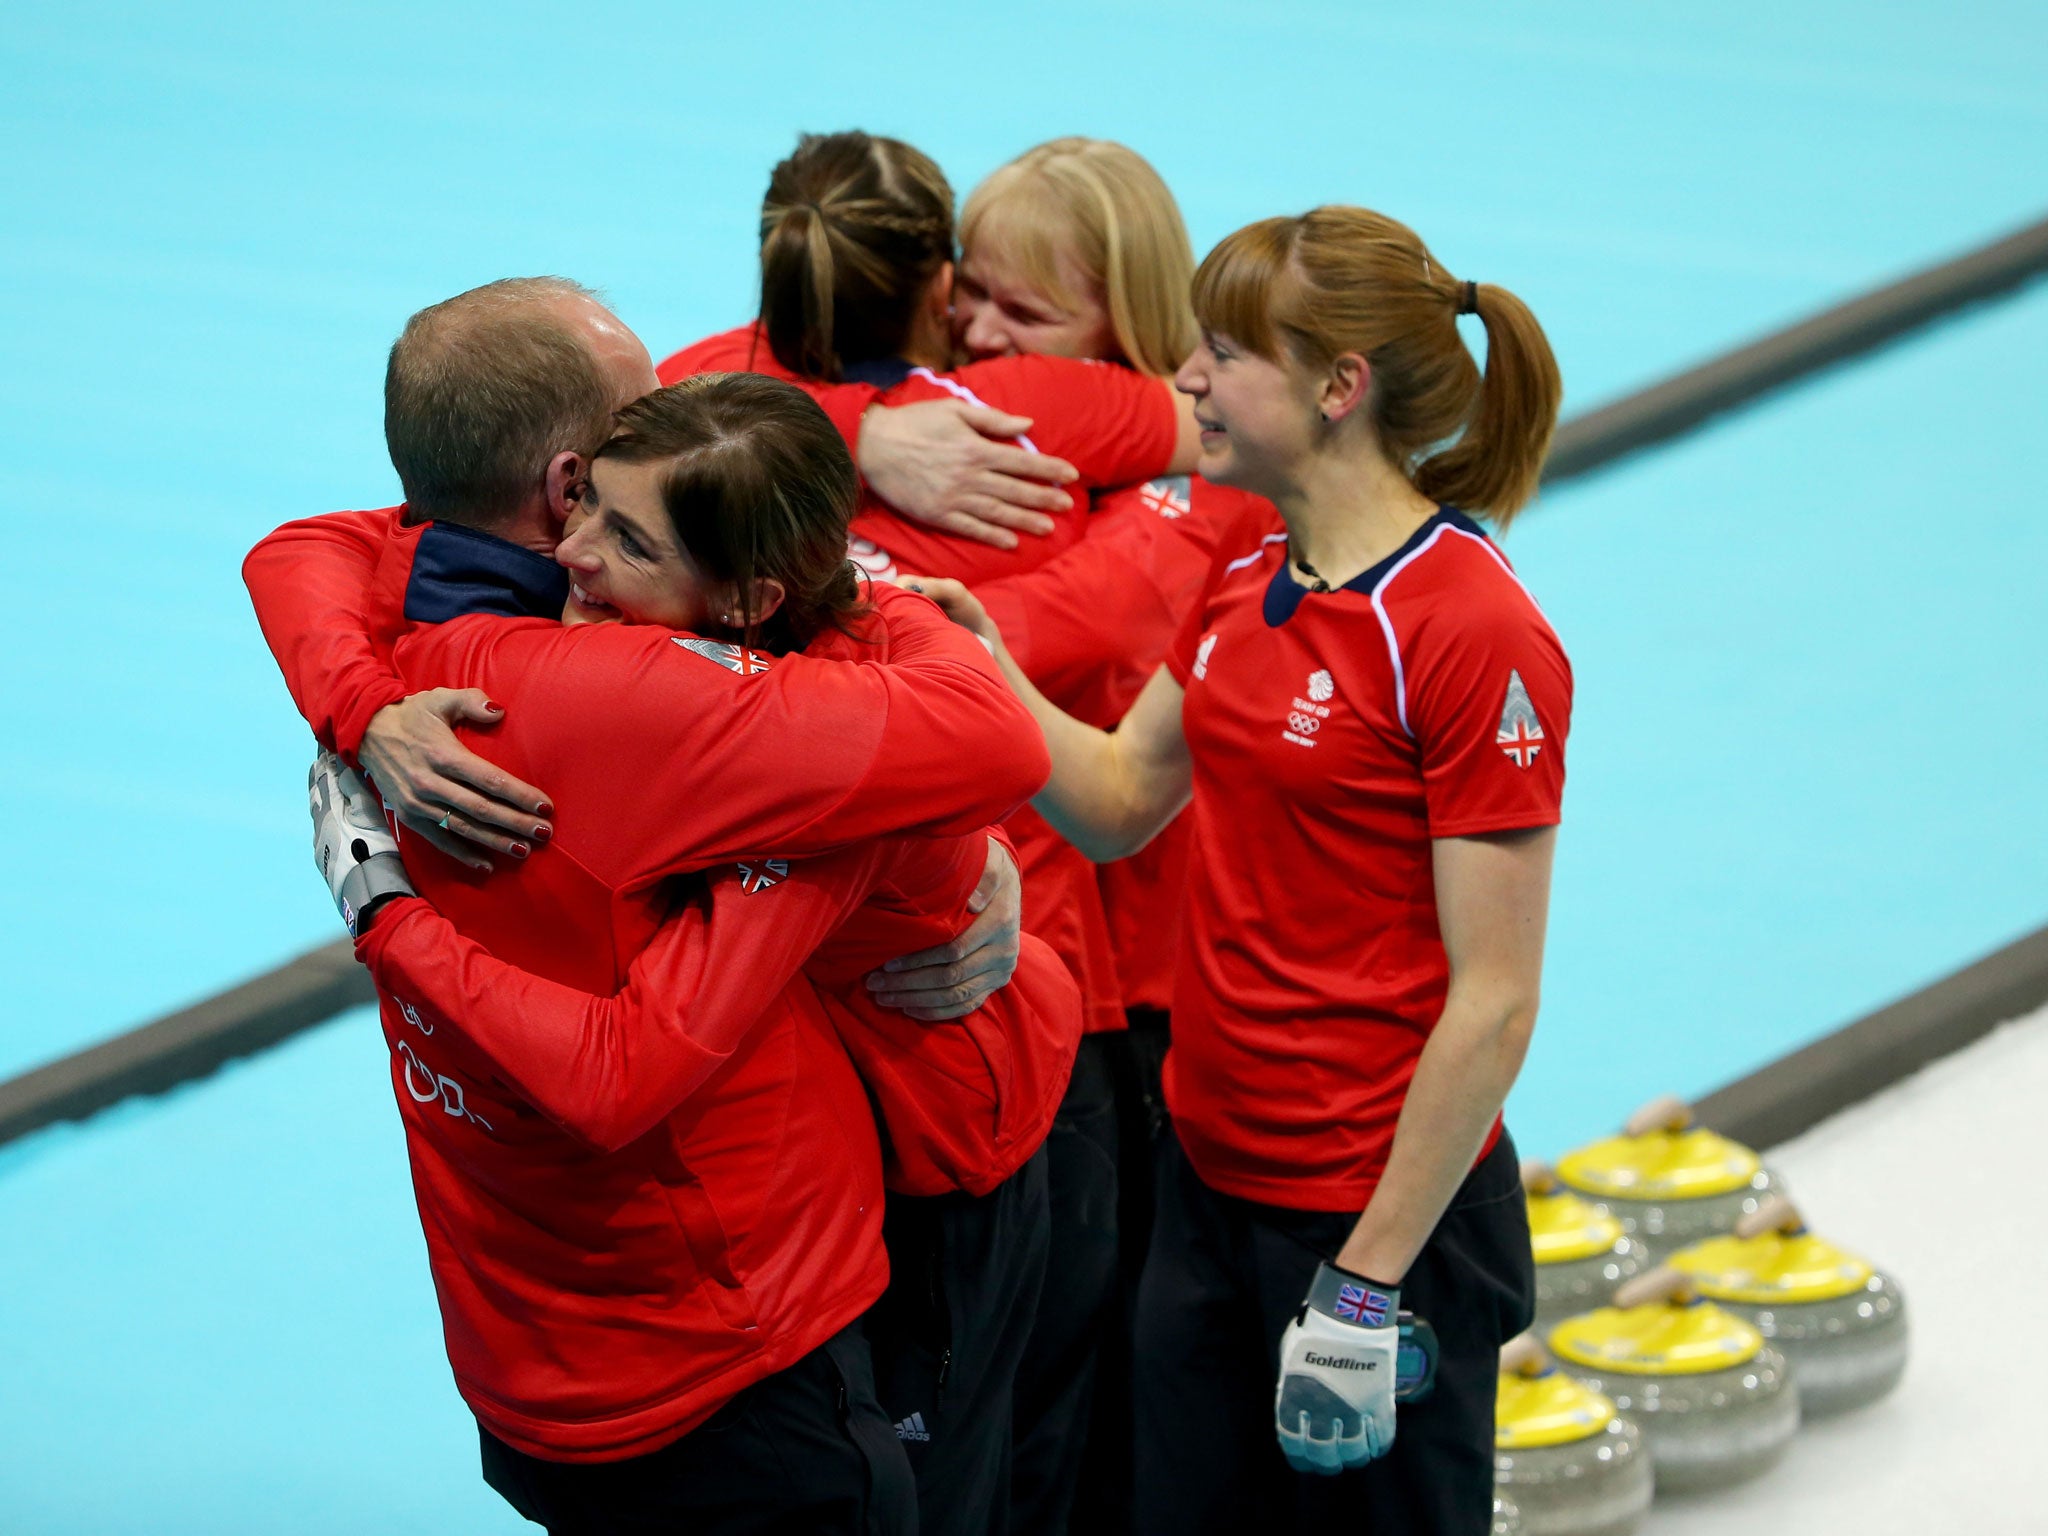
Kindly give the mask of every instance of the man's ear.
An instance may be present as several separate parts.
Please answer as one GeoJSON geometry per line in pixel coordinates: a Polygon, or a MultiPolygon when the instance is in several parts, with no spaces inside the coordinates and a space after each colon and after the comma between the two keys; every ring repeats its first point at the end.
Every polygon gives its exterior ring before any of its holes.
{"type": "Polygon", "coordinates": [[[587,456],[571,451],[562,451],[553,456],[547,466],[544,476],[544,492],[549,516],[558,527],[565,523],[571,511],[580,499],[587,481],[590,461],[587,456]]]}
{"type": "Polygon", "coordinates": [[[1330,365],[1318,393],[1317,406],[1323,420],[1334,423],[1342,420],[1362,404],[1368,395],[1371,379],[1370,366],[1362,354],[1349,352],[1339,355],[1330,365]]]}

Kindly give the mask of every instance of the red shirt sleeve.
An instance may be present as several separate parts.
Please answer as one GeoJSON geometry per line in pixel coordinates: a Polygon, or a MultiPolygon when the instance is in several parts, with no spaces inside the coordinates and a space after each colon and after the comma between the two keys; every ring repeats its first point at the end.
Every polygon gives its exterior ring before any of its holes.
{"type": "Polygon", "coordinates": [[[1072,462],[1085,489],[1121,486],[1164,474],[1171,467],[1180,418],[1169,383],[1119,365],[1032,355],[976,361],[941,376],[920,369],[908,380],[883,393],[880,403],[886,406],[949,397],[1032,417],[1027,446],[1072,462]]]}
{"type": "Polygon", "coordinates": [[[408,693],[388,660],[378,655],[368,635],[366,601],[373,571],[401,509],[342,512],[287,523],[262,540],[247,556],[241,569],[263,633],[297,707],[322,744],[354,760],[370,718],[386,705],[400,701],[408,693]]]}
{"type": "MultiPolygon", "coordinates": [[[[423,640],[494,653],[477,671],[508,677],[545,675],[548,684],[516,693],[522,774],[552,785],[630,784],[633,793],[586,811],[602,818],[603,837],[578,838],[579,857],[595,877],[618,889],[640,889],[665,876],[765,853],[804,857],[895,834],[964,835],[1001,819],[1045,785],[1051,768],[1042,735],[977,639],[918,594],[882,586],[872,593],[879,641],[872,646],[829,635],[809,655],[708,657],[691,638],[624,624],[583,628],[461,619],[423,640]]],[[[557,820],[561,835],[584,810],[564,795],[557,820]]],[[[473,676],[458,654],[450,663],[473,676]]]]}
{"type": "Polygon", "coordinates": [[[485,1052],[526,1099],[573,1136],[608,1152],[639,1138],[682,1104],[730,1058],[812,953],[866,896],[888,856],[887,845],[878,843],[814,862],[762,888],[759,868],[721,868],[703,892],[663,925],[631,966],[626,988],[615,997],[600,997],[539,977],[492,956],[421,899],[401,900],[383,911],[355,948],[382,992],[403,997],[432,1024],[450,1020],[485,1052]]]}
{"type": "Polygon", "coordinates": [[[381,990],[405,997],[429,1028],[453,1020],[528,1100],[569,1133],[605,1151],[646,1134],[719,1071],[803,965],[829,992],[826,1005],[891,1128],[893,1187],[904,1193],[988,1192],[1041,1143],[1060,1101],[1079,1037],[1079,997],[1058,961],[1027,935],[1013,981],[964,1019],[925,1024],[874,1003],[863,984],[866,973],[889,958],[951,938],[971,920],[966,906],[985,862],[985,836],[946,840],[896,839],[782,870],[765,863],[719,870],[706,892],[667,921],[635,960],[618,995],[604,998],[536,977],[464,938],[424,900],[394,902],[356,946],[381,990]]]}
{"type": "Polygon", "coordinates": [[[1118,721],[1164,659],[1209,573],[1220,539],[1252,516],[1271,516],[1270,505],[1255,498],[1178,477],[1119,489],[1101,498],[1084,542],[1035,570],[983,583],[975,588],[1023,671],[1052,701],[1084,721],[1106,728],[1118,721]]]}
{"type": "Polygon", "coordinates": [[[757,373],[783,380],[805,390],[818,403],[856,457],[862,415],[878,398],[879,390],[867,384],[831,384],[800,376],[783,367],[773,354],[757,321],[698,341],[665,359],[657,368],[657,378],[665,386],[702,373],[739,371],[757,373]]]}
{"type": "Polygon", "coordinates": [[[1499,567],[1479,564],[1494,558],[1477,550],[1466,556],[1473,575],[1454,594],[1418,614],[1403,613],[1397,586],[1388,593],[1387,608],[1400,642],[1406,675],[1408,723],[1419,748],[1431,837],[1466,836],[1555,825],[1561,818],[1566,743],[1572,707],[1572,674],[1564,650],[1533,600],[1499,567]]]}

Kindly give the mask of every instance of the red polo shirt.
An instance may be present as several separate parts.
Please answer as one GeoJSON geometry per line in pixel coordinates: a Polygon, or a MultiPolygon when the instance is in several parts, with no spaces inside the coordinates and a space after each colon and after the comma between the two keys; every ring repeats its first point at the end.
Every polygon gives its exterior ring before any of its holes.
{"type": "Polygon", "coordinates": [[[1450,978],[1433,893],[1432,840],[1554,825],[1560,814],[1573,679],[1558,637],[1497,549],[1470,518],[1444,508],[1392,556],[1335,592],[1308,592],[1290,577],[1279,521],[1220,557],[1168,660],[1186,690],[1183,723],[1193,763],[1196,836],[1165,1086],[1179,1136],[1203,1180],[1228,1195],[1294,1208],[1349,1212],[1364,1208],[1384,1166],[1411,1074],[1444,1003],[1450,978]]]}

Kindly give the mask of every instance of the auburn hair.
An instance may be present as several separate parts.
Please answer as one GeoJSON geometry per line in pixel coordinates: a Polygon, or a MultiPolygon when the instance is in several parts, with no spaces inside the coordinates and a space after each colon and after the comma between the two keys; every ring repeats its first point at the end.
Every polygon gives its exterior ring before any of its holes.
{"type": "Polygon", "coordinates": [[[1560,373],[1542,328],[1523,301],[1497,284],[1465,284],[1452,277],[1408,226],[1364,208],[1325,205],[1300,216],[1268,218],[1231,233],[1205,258],[1195,277],[1192,302],[1202,327],[1275,362],[1284,350],[1305,367],[1322,368],[1346,352],[1364,355],[1371,373],[1366,408],[1383,448],[1422,494],[1505,525],[1535,493],[1563,394],[1560,373]],[[1483,375],[1458,331],[1457,316],[1469,297],[1486,332],[1487,354],[1483,375]]]}
{"type": "Polygon", "coordinates": [[[898,355],[906,342],[919,299],[954,252],[953,191],[936,164],[916,149],[898,140],[852,131],[800,137],[796,150],[774,168],[761,214],[761,322],[772,352],[782,366],[803,376],[838,380],[846,365],[898,355]]]}
{"type": "Polygon", "coordinates": [[[1187,294],[1196,263],[1178,204],[1157,171],[1137,152],[1115,141],[1068,136],[1036,146],[987,176],[968,197],[961,217],[961,242],[969,252],[982,237],[1001,250],[1003,263],[1058,304],[1072,309],[1084,296],[1072,292],[1068,271],[1077,270],[1106,308],[1122,361],[1146,374],[1169,378],[1196,346],[1198,332],[1187,294]]]}
{"type": "Polygon", "coordinates": [[[859,497],[859,478],[844,440],[812,398],[790,384],[751,373],[713,373],[693,377],[645,396],[618,412],[613,433],[595,457],[636,464],[668,461],[659,485],[663,504],[682,546],[710,579],[734,585],[744,643],[770,652],[798,649],[828,626],[850,633],[852,620],[868,611],[855,570],[846,557],[848,526],[859,497]],[[755,582],[765,578],[779,582],[786,592],[781,607],[764,621],[755,607],[755,582]]]}

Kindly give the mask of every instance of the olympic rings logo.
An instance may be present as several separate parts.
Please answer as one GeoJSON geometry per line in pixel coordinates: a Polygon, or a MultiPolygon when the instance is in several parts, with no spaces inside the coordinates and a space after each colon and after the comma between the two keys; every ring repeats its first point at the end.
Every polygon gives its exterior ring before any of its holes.
{"type": "Polygon", "coordinates": [[[1288,724],[1290,729],[1301,735],[1313,735],[1319,730],[1321,722],[1318,718],[1299,711],[1292,711],[1288,717],[1288,724]]]}

